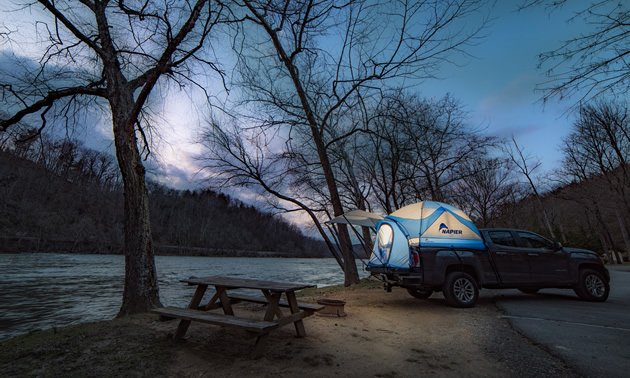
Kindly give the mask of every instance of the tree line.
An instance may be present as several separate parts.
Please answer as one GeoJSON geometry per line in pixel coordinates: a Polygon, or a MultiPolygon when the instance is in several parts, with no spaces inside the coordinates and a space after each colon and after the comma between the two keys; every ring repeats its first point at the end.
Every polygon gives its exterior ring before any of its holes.
{"type": "MultiPolygon", "coordinates": [[[[0,243],[2,251],[22,252],[28,251],[91,253],[122,253],[124,240],[123,232],[122,185],[113,156],[86,148],[79,141],[63,140],[55,141],[42,137],[22,143],[12,144],[6,142],[0,152],[0,243]]],[[[261,212],[255,208],[225,194],[209,190],[182,191],[172,189],[153,181],[148,181],[151,204],[152,226],[156,253],[169,255],[319,257],[329,256],[322,242],[305,236],[296,226],[272,214],[261,212]]]]}
{"type": "Polygon", "coordinates": [[[611,262],[621,262],[623,257],[627,260],[630,249],[629,218],[630,167],[627,162],[630,157],[630,108],[626,101],[606,101],[600,100],[589,102],[579,108],[577,117],[569,134],[564,138],[560,147],[563,156],[561,166],[548,174],[548,180],[553,185],[542,197],[542,201],[532,201],[532,194],[516,205],[507,205],[497,219],[510,224],[521,224],[540,231],[561,241],[575,246],[598,251],[611,262]]]}

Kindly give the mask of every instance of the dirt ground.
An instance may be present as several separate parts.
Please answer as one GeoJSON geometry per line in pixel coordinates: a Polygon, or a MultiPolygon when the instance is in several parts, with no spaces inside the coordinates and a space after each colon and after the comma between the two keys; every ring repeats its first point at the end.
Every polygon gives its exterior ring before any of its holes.
{"type": "MultiPolygon", "coordinates": [[[[245,332],[192,322],[184,342],[171,341],[178,321],[159,322],[156,315],[146,315],[99,323],[89,330],[44,332],[0,343],[0,370],[11,376],[83,376],[85,371],[93,376],[237,377],[419,377],[538,377],[543,376],[572,377],[580,376],[564,363],[513,330],[490,299],[482,299],[473,309],[455,309],[447,306],[439,292],[427,300],[414,299],[402,288],[387,294],[377,283],[353,289],[312,292],[298,300],[313,303],[322,298],[346,300],[345,317],[327,317],[314,315],[304,320],[307,337],[297,339],[293,326],[287,326],[271,332],[263,357],[254,360],[250,358],[256,340],[245,338],[245,332]]],[[[236,315],[262,318],[265,308],[260,305],[234,305],[236,315]]]]}
{"type": "MultiPolygon", "coordinates": [[[[296,339],[294,327],[288,326],[271,333],[263,357],[252,361],[245,355],[253,350],[253,340],[245,340],[239,337],[239,332],[193,323],[188,332],[186,342],[176,346],[175,358],[169,369],[169,376],[202,377],[210,376],[231,377],[253,376],[262,377],[328,377],[332,376],[381,377],[451,376],[464,377],[504,377],[577,376],[577,374],[543,350],[512,330],[491,302],[481,303],[473,309],[456,309],[447,307],[440,293],[427,300],[414,299],[402,288],[387,294],[377,283],[369,287],[317,294],[300,298],[300,301],[315,303],[320,298],[345,300],[345,317],[326,317],[315,315],[304,320],[308,337],[296,339]]],[[[263,306],[249,306],[248,311],[263,312],[263,306]]],[[[172,332],[175,325],[162,326],[172,332]]]]}

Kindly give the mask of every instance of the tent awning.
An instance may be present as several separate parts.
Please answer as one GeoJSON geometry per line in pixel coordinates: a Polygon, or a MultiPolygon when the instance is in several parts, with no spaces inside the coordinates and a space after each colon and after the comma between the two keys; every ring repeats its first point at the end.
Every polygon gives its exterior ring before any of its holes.
{"type": "Polygon", "coordinates": [[[354,225],[376,228],[380,221],[384,219],[383,217],[376,214],[370,213],[366,211],[360,210],[353,210],[332,219],[326,222],[327,223],[349,224],[354,225]]]}

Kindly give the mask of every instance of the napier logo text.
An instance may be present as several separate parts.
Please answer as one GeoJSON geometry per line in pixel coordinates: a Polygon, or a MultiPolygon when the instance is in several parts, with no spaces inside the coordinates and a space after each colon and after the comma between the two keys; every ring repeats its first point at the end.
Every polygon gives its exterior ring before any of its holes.
{"type": "Polygon", "coordinates": [[[462,230],[452,230],[447,227],[443,222],[439,227],[439,232],[443,234],[460,235],[463,233],[462,230]]]}

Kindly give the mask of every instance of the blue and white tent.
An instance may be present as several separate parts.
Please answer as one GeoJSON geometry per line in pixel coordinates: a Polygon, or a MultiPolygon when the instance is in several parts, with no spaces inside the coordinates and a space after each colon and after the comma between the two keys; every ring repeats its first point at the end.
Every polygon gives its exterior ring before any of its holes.
{"type": "Polygon", "coordinates": [[[485,250],[485,245],[477,228],[464,212],[450,205],[444,203],[431,201],[424,201],[404,207],[390,214],[378,224],[377,238],[374,247],[368,266],[408,269],[415,264],[411,248],[413,246],[440,248],[459,248],[485,250]]]}

